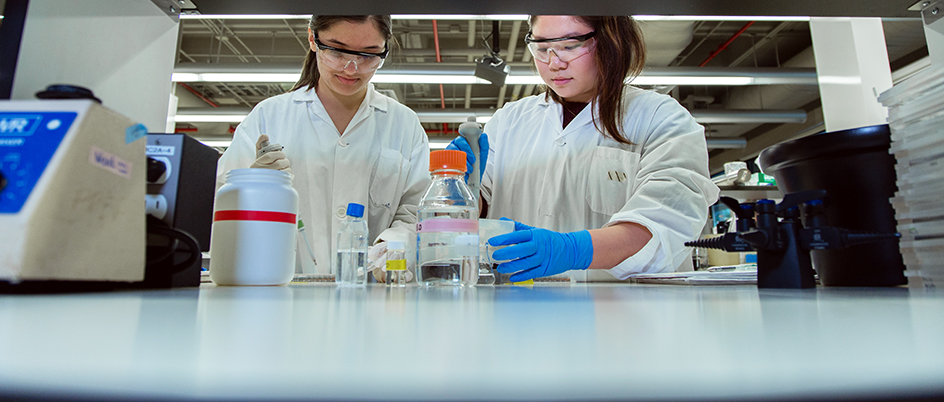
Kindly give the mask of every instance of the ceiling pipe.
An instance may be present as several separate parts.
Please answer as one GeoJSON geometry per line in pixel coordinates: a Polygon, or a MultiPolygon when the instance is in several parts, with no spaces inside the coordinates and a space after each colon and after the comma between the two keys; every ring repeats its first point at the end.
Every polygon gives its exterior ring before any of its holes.
{"type": "MultiPolygon", "coordinates": [[[[442,62],[440,51],[440,45],[438,31],[438,25],[437,20],[432,20],[433,31],[436,60],[437,64],[442,62]]],[[[442,103],[442,108],[445,109],[445,105],[443,85],[441,83],[439,86],[442,103]]]]}
{"type": "Polygon", "coordinates": [[[747,144],[747,140],[743,138],[719,139],[711,138],[706,139],[707,149],[742,149],[746,148],[747,144]]]}
{"type": "Polygon", "coordinates": [[[770,110],[766,109],[758,110],[691,110],[692,115],[699,124],[713,124],[754,123],[762,124],[769,123],[804,123],[807,119],[807,113],[803,110],[770,110]]]}
{"type": "MultiPolygon", "coordinates": [[[[436,57],[436,62],[441,64],[442,60],[440,50],[440,46],[438,30],[438,24],[436,19],[432,20],[434,41],[436,57]]],[[[441,105],[442,109],[446,109],[445,99],[444,94],[444,88],[442,83],[440,83],[439,86],[441,105]]],[[[447,123],[443,123],[443,131],[448,129],[447,123]]]]}
{"type": "MultiPolygon", "coordinates": [[[[737,110],[759,110],[771,105],[784,109],[795,109],[804,108],[819,97],[819,90],[818,86],[787,84],[786,85],[734,87],[729,90],[728,95],[722,102],[726,110],[732,111],[737,110]]],[[[791,69],[814,69],[815,63],[812,47],[809,47],[782,63],[783,67],[791,69]]],[[[742,136],[760,126],[756,123],[739,126],[716,126],[712,128],[717,136],[730,137],[742,136]]]]}
{"type": "Polygon", "coordinates": [[[178,84],[211,106],[215,108],[219,108],[219,105],[207,98],[202,94],[198,91],[190,86],[184,83],[178,83],[178,84]]]}
{"type": "Polygon", "coordinates": [[[747,23],[738,31],[717,49],[711,53],[709,55],[698,67],[703,67],[714,58],[728,47],[734,40],[740,36],[751,26],[755,23],[755,21],[751,21],[747,23]]]}

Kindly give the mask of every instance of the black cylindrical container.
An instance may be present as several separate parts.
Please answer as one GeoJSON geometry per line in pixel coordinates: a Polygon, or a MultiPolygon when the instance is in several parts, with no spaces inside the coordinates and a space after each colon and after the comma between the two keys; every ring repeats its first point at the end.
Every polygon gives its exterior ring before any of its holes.
{"type": "MultiPolygon", "coordinates": [[[[828,225],[852,230],[882,233],[897,232],[894,211],[889,201],[896,191],[895,159],[889,154],[890,134],[888,125],[879,125],[814,135],[770,147],[760,154],[760,163],[765,173],[773,175],[782,194],[811,190],[826,190],[828,195],[826,218],[828,225]]],[[[812,261],[822,284],[828,286],[894,286],[906,284],[903,261],[897,240],[887,240],[840,250],[820,250],[812,252],[812,261]]]]}

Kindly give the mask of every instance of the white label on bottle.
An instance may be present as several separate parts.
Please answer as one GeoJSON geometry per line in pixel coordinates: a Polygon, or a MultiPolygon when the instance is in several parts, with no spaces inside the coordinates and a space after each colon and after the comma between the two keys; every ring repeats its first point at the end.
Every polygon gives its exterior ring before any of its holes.
{"type": "Polygon", "coordinates": [[[464,257],[468,256],[470,257],[479,255],[479,239],[478,235],[460,235],[455,238],[455,253],[464,257]]]}

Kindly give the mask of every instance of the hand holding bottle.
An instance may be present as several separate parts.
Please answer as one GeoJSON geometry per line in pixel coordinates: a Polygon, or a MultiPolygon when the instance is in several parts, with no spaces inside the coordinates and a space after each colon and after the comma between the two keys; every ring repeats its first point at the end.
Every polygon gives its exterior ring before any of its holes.
{"type": "Polygon", "coordinates": [[[515,232],[493,237],[487,242],[493,246],[510,246],[494,252],[493,258],[497,260],[514,260],[497,265],[497,271],[504,274],[515,273],[510,279],[514,283],[536,278],[554,275],[571,270],[586,270],[593,260],[593,247],[591,237],[587,230],[567,233],[561,233],[529,226],[515,221],[515,232]]]}

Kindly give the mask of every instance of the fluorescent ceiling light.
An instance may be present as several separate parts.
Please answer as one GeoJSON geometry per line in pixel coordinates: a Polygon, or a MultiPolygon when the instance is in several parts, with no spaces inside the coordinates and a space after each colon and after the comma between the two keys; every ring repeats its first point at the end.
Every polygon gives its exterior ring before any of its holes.
{"type": "Polygon", "coordinates": [[[474,76],[464,75],[425,75],[403,74],[383,74],[377,73],[372,77],[371,82],[376,83],[400,83],[423,84],[489,84],[489,82],[478,78],[474,76]]]}
{"type": "Polygon", "coordinates": [[[630,81],[632,84],[639,85],[693,85],[716,86],[738,86],[751,85],[755,83],[754,77],[739,77],[735,76],[727,77],[723,76],[717,77],[708,76],[700,77],[694,76],[690,77],[684,76],[662,76],[658,77],[646,76],[640,76],[630,81]]]}
{"type": "MultiPolygon", "coordinates": [[[[293,83],[298,81],[300,74],[265,73],[172,73],[172,82],[243,82],[276,83],[293,83]]],[[[752,85],[760,83],[754,78],[746,76],[647,76],[643,75],[635,78],[632,83],[638,85],[694,85],[717,86],[736,86],[752,85]]],[[[491,84],[486,81],[473,76],[465,75],[429,74],[425,75],[413,74],[383,74],[379,72],[372,77],[371,82],[376,83],[442,84],[491,84]]],[[[506,85],[539,85],[544,83],[538,75],[525,76],[521,75],[509,75],[506,79],[506,85]]]]}
{"type": "MultiPolygon", "coordinates": [[[[671,67],[667,68],[647,68],[632,83],[639,85],[773,85],[780,84],[803,85],[818,85],[815,68],[713,68],[671,67]]],[[[172,82],[225,82],[296,83],[300,76],[299,66],[287,64],[264,66],[249,64],[218,64],[180,63],[173,71],[172,82]]],[[[444,63],[425,65],[397,65],[378,70],[370,80],[375,83],[440,84],[476,84],[489,85],[488,81],[475,77],[475,66],[470,63],[444,63]]],[[[505,81],[506,85],[541,85],[544,81],[528,66],[514,66],[505,81]]]]}
{"type": "MultiPolygon", "coordinates": [[[[393,14],[390,19],[399,20],[488,20],[511,21],[526,21],[529,16],[521,14],[510,14],[506,15],[496,14],[472,15],[474,14],[393,14]]],[[[181,14],[179,19],[257,19],[261,20],[278,19],[296,19],[307,20],[311,18],[311,15],[284,14],[181,14]]]]}
{"type": "MultiPolygon", "coordinates": [[[[810,16],[712,16],[678,15],[634,15],[633,18],[640,21],[810,21],[810,16]]],[[[530,15],[520,14],[392,14],[390,19],[399,20],[487,20],[510,21],[527,21],[530,15]]],[[[179,19],[257,19],[261,20],[282,19],[294,19],[309,20],[311,15],[306,14],[181,14],[179,19]]]]}
{"type": "Polygon", "coordinates": [[[519,15],[511,14],[505,15],[501,14],[497,15],[493,14],[483,15],[459,14],[392,14],[390,19],[401,20],[490,20],[513,21],[526,21],[530,17],[527,15],[519,15]]]}
{"type": "Polygon", "coordinates": [[[203,19],[281,19],[295,19],[310,20],[311,15],[278,14],[277,14],[180,14],[179,19],[192,19],[196,20],[203,19]]]}
{"type": "MultiPolygon", "coordinates": [[[[707,139],[707,144],[709,149],[741,149],[746,147],[746,140],[742,138],[737,139],[707,139]]],[[[202,140],[198,139],[198,141],[207,146],[212,147],[230,147],[232,140],[202,140]]],[[[432,141],[428,144],[430,149],[444,149],[448,146],[449,142],[432,141]]]]}
{"type": "Polygon", "coordinates": [[[487,123],[492,117],[494,110],[488,109],[419,109],[415,111],[421,123],[466,123],[469,116],[475,116],[478,123],[487,123]]]}
{"type": "Polygon", "coordinates": [[[633,18],[640,21],[810,21],[810,16],[709,16],[675,15],[671,16],[649,15],[634,15],[633,18]]]}
{"type": "Polygon", "coordinates": [[[300,73],[291,74],[277,73],[172,73],[172,82],[261,82],[284,83],[292,83],[297,82],[300,77],[300,73]]]}
{"type": "MultiPolygon", "coordinates": [[[[804,22],[812,20],[810,16],[724,16],[680,15],[634,15],[633,18],[640,21],[769,21],[777,22],[782,21],[793,21],[804,22]]],[[[509,14],[392,14],[390,19],[399,20],[451,20],[524,21],[528,20],[529,15],[509,14]]],[[[207,19],[242,19],[271,20],[309,20],[312,15],[304,14],[300,15],[296,14],[185,14],[179,14],[179,19],[190,19],[194,20],[207,19]]],[[[906,17],[889,17],[882,20],[920,21],[922,18],[906,17]]],[[[0,14],[0,19],[4,18],[0,14]]]]}
{"type": "Polygon", "coordinates": [[[510,75],[506,77],[505,84],[508,85],[539,85],[544,84],[543,80],[537,75],[524,76],[522,75],[510,75]]]}
{"type": "Polygon", "coordinates": [[[199,123],[240,123],[246,118],[246,114],[232,115],[221,114],[217,115],[197,115],[177,114],[174,118],[174,122],[199,123]]]}
{"type": "Polygon", "coordinates": [[[232,141],[230,140],[199,140],[198,138],[198,141],[207,146],[212,147],[228,147],[230,146],[232,141]]]}
{"type": "MultiPolygon", "coordinates": [[[[690,112],[697,122],[703,124],[767,123],[804,123],[807,119],[806,111],[799,110],[705,110],[697,109],[690,112]]],[[[478,123],[484,124],[490,121],[493,111],[488,109],[420,109],[415,111],[421,123],[465,123],[469,116],[475,116],[478,123]]],[[[175,122],[186,123],[205,123],[209,122],[226,123],[238,123],[244,120],[248,111],[244,109],[219,110],[213,109],[200,108],[196,109],[181,109],[175,117],[175,122]]]]}
{"type": "Polygon", "coordinates": [[[827,75],[823,76],[819,76],[819,80],[820,84],[847,85],[858,85],[862,84],[862,78],[857,76],[830,76],[827,75]]]}

